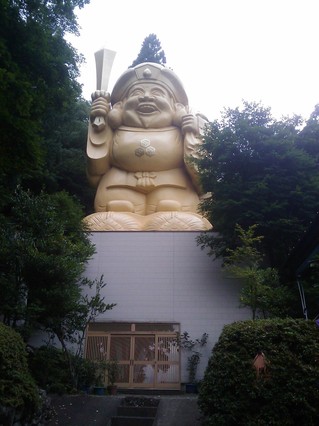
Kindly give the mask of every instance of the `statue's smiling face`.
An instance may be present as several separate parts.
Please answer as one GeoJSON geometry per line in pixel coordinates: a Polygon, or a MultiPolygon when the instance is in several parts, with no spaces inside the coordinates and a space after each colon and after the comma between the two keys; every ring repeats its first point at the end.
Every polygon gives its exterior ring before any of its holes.
{"type": "Polygon", "coordinates": [[[134,85],[129,91],[123,102],[123,124],[127,126],[149,128],[160,128],[172,125],[174,113],[174,102],[169,92],[163,87],[156,84],[144,83],[134,85]]]}

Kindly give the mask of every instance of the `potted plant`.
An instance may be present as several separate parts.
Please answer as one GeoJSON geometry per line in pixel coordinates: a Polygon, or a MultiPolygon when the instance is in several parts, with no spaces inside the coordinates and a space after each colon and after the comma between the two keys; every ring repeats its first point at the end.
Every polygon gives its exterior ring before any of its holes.
{"type": "Polygon", "coordinates": [[[96,383],[93,389],[94,394],[99,395],[105,395],[105,380],[107,364],[107,361],[101,360],[96,363],[96,379],[95,381],[96,383]]]}
{"type": "Polygon", "coordinates": [[[86,393],[89,394],[96,382],[96,364],[92,361],[88,359],[80,358],[80,362],[79,362],[77,370],[78,378],[78,387],[81,391],[86,393]]]}
{"type": "Polygon", "coordinates": [[[110,394],[113,395],[117,393],[117,387],[115,384],[118,378],[119,370],[119,366],[117,361],[115,360],[107,360],[106,363],[107,380],[108,384],[107,389],[110,394]]]}
{"type": "Polygon", "coordinates": [[[204,333],[199,339],[192,340],[188,332],[185,332],[177,337],[177,345],[190,353],[187,360],[187,369],[189,373],[189,380],[185,387],[186,393],[197,393],[198,389],[198,385],[196,379],[197,370],[199,365],[202,354],[201,355],[200,349],[204,347],[207,343],[208,338],[208,334],[204,333]]]}

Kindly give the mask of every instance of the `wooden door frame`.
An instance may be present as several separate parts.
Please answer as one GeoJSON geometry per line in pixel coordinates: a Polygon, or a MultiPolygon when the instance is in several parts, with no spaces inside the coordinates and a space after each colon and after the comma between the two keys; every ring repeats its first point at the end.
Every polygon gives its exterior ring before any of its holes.
{"type": "Polygon", "coordinates": [[[173,345],[170,345],[170,339],[177,337],[177,332],[159,331],[135,331],[134,327],[129,331],[120,332],[115,328],[114,333],[110,327],[107,332],[97,331],[92,331],[89,326],[86,334],[85,357],[92,359],[93,352],[90,348],[90,338],[95,336],[95,343],[99,337],[103,338],[103,341],[107,340],[107,347],[105,352],[103,353],[104,359],[110,359],[112,337],[130,337],[130,353],[129,360],[119,360],[120,365],[129,365],[129,382],[125,383],[117,383],[118,387],[127,388],[150,389],[173,389],[180,390],[181,384],[181,364],[180,355],[178,348],[174,349],[172,354],[174,361],[165,360],[166,353],[170,353],[173,345]],[[150,361],[148,360],[143,364],[143,360],[135,360],[134,353],[135,347],[138,337],[149,337],[154,335],[154,359],[150,361]],[[134,367],[138,365],[150,365],[154,368],[154,377],[152,383],[134,382],[134,367]],[[173,381],[159,381],[160,369],[164,374],[172,368],[173,381]],[[163,351],[158,345],[164,341],[167,346],[163,351]],[[165,371],[167,365],[167,370],[165,371]]]}

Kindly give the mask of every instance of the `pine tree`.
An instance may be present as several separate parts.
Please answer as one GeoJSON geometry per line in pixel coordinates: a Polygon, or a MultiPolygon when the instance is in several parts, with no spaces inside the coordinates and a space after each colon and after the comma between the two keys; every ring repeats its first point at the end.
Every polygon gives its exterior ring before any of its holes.
{"type": "Polygon", "coordinates": [[[137,57],[129,68],[135,67],[137,65],[144,62],[151,62],[160,64],[165,66],[166,62],[166,58],[165,53],[161,46],[161,44],[159,40],[155,34],[151,34],[145,38],[142,45],[141,49],[137,57]]]}

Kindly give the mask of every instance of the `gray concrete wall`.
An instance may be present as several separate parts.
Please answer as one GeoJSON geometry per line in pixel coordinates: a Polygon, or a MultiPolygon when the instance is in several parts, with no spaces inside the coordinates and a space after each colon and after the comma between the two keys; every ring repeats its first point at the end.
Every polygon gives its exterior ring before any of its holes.
{"type": "MultiPolygon", "coordinates": [[[[181,332],[188,331],[192,338],[198,338],[206,331],[209,335],[209,341],[204,351],[198,373],[199,379],[202,375],[212,348],[218,339],[224,325],[239,320],[251,318],[249,310],[239,308],[239,285],[237,281],[226,277],[222,270],[220,261],[215,261],[196,245],[197,232],[93,232],[91,238],[96,247],[96,253],[89,263],[85,275],[91,279],[98,278],[103,274],[105,283],[105,298],[108,303],[117,303],[116,307],[99,317],[99,321],[164,322],[179,322],[181,332]]],[[[182,382],[187,381],[186,360],[187,353],[182,358],[182,382]]]]}

